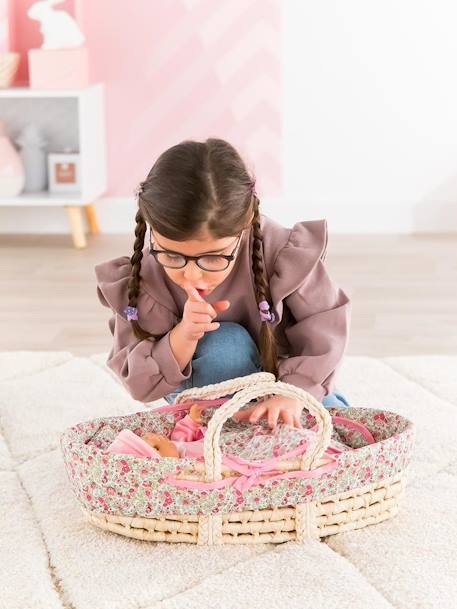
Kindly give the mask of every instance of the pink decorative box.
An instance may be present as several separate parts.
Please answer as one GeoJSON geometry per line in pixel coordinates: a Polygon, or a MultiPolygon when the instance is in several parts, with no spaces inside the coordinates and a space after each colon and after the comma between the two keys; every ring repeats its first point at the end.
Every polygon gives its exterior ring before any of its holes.
{"type": "Polygon", "coordinates": [[[75,48],[50,50],[34,49],[28,50],[30,87],[42,89],[64,89],[83,88],[89,86],[89,73],[88,50],[86,46],[75,48]]]}

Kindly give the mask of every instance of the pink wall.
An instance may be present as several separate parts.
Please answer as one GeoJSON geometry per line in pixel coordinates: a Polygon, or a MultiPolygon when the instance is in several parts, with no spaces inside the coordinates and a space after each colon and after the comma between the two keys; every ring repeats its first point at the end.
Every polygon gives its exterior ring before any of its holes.
{"type": "Polygon", "coordinates": [[[9,5],[8,7],[9,2],[6,0],[0,0],[0,52],[6,52],[10,50],[10,35],[8,17],[9,5]]]}
{"type": "MultiPolygon", "coordinates": [[[[87,39],[90,54],[92,82],[102,81],[106,84],[109,196],[131,195],[140,180],[144,179],[153,163],[162,151],[184,139],[204,140],[208,137],[222,137],[235,145],[257,177],[259,195],[276,196],[281,190],[281,143],[280,0],[134,0],[127,3],[123,0],[73,0],[61,5],[74,12],[87,39]]],[[[21,39],[36,40],[36,31],[20,17],[21,39]]],[[[24,8],[33,0],[18,0],[16,4],[24,8]]]]}

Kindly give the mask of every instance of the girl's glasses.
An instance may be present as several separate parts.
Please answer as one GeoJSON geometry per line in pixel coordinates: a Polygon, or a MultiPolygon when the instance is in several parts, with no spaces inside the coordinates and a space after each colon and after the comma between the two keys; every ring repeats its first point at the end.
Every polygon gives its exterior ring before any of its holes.
{"type": "Polygon", "coordinates": [[[234,251],[229,255],[219,255],[188,256],[169,250],[158,250],[153,248],[153,243],[151,240],[151,231],[150,233],[150,254],[154,256],[156,261],[163,266],[168,268],[179,269],[185,267],[189,260],[195,260],[196,264],[203,270],[211,272],[216,272],[225,270],[235,258],[235,253],[238,247],[243,232],[240,233],[234,251]]]}

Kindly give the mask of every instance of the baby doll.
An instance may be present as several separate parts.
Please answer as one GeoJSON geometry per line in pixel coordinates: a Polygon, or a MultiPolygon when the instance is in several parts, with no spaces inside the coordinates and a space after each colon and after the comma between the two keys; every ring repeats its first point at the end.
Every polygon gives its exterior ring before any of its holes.
{"type": "Polygon", "coordinates": [[[169,439],[162,435],[150,432],[141,437],[128,429],[122,429],[107,450],[111,453],[132,454],[137,456],[156,457],[198,457],[203,455],[203,439],[207,428],[201,425],[201,413],[205,406],[194,404],[190,407],[189,413],[176,423],[169,439]]]}
{"type": "Polygon", "coordinates": [[[148,433],[143,436],[144,441],[148,443],[153,448],[157,450],[161,456],[170,457],[197,457],[203,455],[203,439],[206,432],[207,428],[201,425],[201,413],[204,407],[198,404],[193,404],[190,408],[189,413],[177,422],[171,434],[169,439],[162,435],[152,433],[148,433]]]}

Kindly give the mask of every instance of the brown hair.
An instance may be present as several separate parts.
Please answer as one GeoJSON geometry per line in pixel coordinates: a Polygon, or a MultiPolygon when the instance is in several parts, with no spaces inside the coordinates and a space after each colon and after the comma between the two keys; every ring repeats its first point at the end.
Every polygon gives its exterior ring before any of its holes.
{"type": "MultiPolygon", "coordinates": [[[[136,308],[140,289],[141,267],[147,223],[159,233],[171,240],[184,241],[206,231],[216,239],[236,235],[245,227],[248,219],[254,214],[252,222],[253,236],[252,266],[255,283],[254,289],[257,303],[271,298],[263,257],[263,239],[260,225],[259,200],[254,190],[255,180],[250,177],[243,161],[234,147],[224,140],[210,137],[204,142],[186,140],[168,149],[160,155],[145,180],[138,189],[138,209],[136,217],[134,252],[131,258],[132,272],[128,286],[128,305],[136,308]]],[[[259,350],[263,369],[278,376],[277,347],[273,328],[270,322],[262,321],[259,350]]],[[[139,321],[131,322],[136,338],[145,339],[153,336],[141,327],[139,321]]]]}

